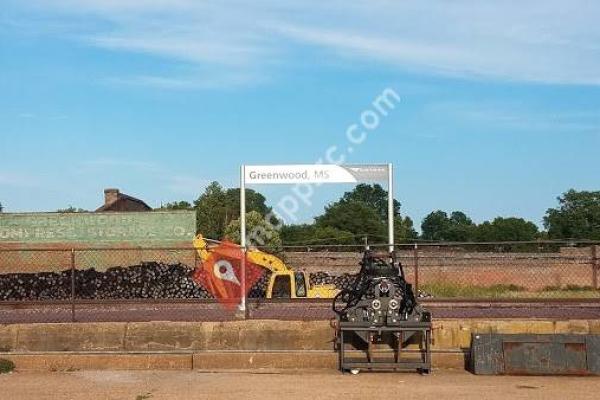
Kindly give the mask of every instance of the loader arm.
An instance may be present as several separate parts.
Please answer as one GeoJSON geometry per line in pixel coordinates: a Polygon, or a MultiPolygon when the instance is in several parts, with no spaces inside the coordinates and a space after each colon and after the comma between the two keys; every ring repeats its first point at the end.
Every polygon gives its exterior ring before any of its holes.
{"type": "MultiPolygon", "coordinates": [[[[308,273],[294,271],[290,268],[279,258],[275,256],[256,249],[251,249],[246,252],[248,262],[261,267],[271,272],[266,295],[267,298],[333,298],[338,292],[334,285],[318,285],[314,286],[310,284],[310,277],[308,273]],[[278,283],[285,283],[288,288],[283,296],[277,293],[283,290],[278,283]]],[[[201,262],[205,262],[209,257],[212,251],[207,240],[202,237],[202,235],[197,235],[193,240],[193,245],[199,257],[201,262]]]]}
{"type": "MultiPolygon", "coordinates": [[[[292,270],[279,258],[275,256],[256,249],[249,249],[246,254],[249,262],[264,268],[272,272],[288,272],[292,270]]],[[[207,260],[211,251],[206,240],[199,233],[193,240],[193,245],[201,261],[203,262],[207,260]]]]}
{"type": "Polygon", "coordinates": [[[193,246],[197,253],[201,261],[204,262],[208,259],[209,255],[209,253],[208,246],[206,241],[203,237],[203,236],[199,234],[194,237],[193,242],[193,246]]]}
{"type": "Polygon", "coordinates": [[[254,249],[247,252],[247,257],[250,262],[256,265],[258,265],[272,272],[290,272],[291,270],[281,259],[273,255],[263,252],[259,250],[254,249]]]}

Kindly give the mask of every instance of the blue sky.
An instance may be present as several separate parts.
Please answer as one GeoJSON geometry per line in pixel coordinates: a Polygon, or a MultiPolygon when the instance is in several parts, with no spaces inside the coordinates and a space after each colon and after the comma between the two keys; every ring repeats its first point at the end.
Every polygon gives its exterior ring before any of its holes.
{"type": "MultiPolygon", "coordinates": [[[[346,146],[345,131],[385,88],[392,88],[402,99],[346,160],[350,163],[392,162],[395,166],[396,196],[403,203],[403,212],[418,222],[431,210],[463,210],[478,222],[498,216],[523,216],[539,224],[546,209],[556,204],[556,196],[570,188],[600,190],[600,3],[589,1],[534,1],[524,2],[432,1],[263,1],[259,2],[163,0],[20,1],[4,0],[0,13],[0,199],[6,211],[52,211],[70,205],[91,209],[101,205],[103,187],[117,187],[156,206],[163,202],[194,198],[214,179],[229,187],[238,183],[239,164],[310,163],[321,157],[329,146],[346,146]]],[[[308,221],[348,187],[319,188],[312,205],[299,212],[300,221],[308,221]]],[[[260,188],[274,202],[287,191],[283,188],[260,188]]]]}

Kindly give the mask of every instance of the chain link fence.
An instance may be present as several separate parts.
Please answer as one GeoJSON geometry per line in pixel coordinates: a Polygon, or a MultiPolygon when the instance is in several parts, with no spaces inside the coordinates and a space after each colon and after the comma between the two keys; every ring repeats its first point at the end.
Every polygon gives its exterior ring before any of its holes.
{"type": "MultiPolygon", "coordinates": [[[[23,321],[83,321],[174,320],[189,321],[238,319],[240,315],[235,307],[223,307],[207,289],[192,279],[193,271],[201,265],[197,252],[192,248],[105,248],[83,249],[47,248],[0,249],[0,320],[23,321]]],[[[588,301],[599,298],[600,245],[589,242],[504,242],[500,243],[416,243],[396,245],[396,259],[402,263],[407,278],[423,301],[448,302],[471,301],[551,301],[576,299],[588,301]]],[[[314,247],[286,247],[280,256],[292,270],[308,271],[312,285],[333,284],[340,289],[349,285],[358,269],[363,246],[324,246],[314,247]]],[[[311,300],[277,301],[264,298],[269,276],[265,270],[265,275],[251,289],[245,318],[285,317],[300,319],[322,319],[331,314],[328,300],[311,300]]],[[[370,248],[383,257],[388,257],[386,245],[375,245],[370,248]]]]}
{"type": "MultiPolygon", "coordinates": [[[[417,243],[396,245],[396,258],[403,266],[406,277],[422,297],[444,300],[459,299],[485,300],[504,299],[537,299],[600,298],[599,282],[600,246],[587,242],[503,242],[499,243],[417,243]]],[[[284,253],[287,261],[296,268],[314,272],[319,278],[316,283],[328,283],[332,281],[331,276],[349,276],[357,271],[361,255],[356,251],[346,251],[350,248],[339,247],[341,251],[334,251],[330,245],[324,252],[317,248],[295,248],[284,253]]],[[[387,258],[387,245],[370,246],[374,252],[387,258]]]]}

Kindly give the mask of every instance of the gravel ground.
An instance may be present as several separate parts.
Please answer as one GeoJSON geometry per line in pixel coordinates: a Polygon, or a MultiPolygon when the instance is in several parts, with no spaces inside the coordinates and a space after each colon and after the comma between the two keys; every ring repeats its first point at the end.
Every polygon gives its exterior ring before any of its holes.
{"type": "Polygon", "coordinates": [[[124,399],[128,400],[217,399],[272,400],[289,399],[357,399],[394,398],[426,400],[455,399],[597,399],[600,392],[600,377],[525,377],[475,376],[463,371],[436,371],[430,376],[422,376],[412,373],[362,373],[356,376],[340,374],[334,371],[269,372],[253,373],[217,373],[150,371],[137,372],[127,371],[87,371],[38,373],[28,372],[0,375],[0,398],[13,400],[78,399],[124,399]]]}

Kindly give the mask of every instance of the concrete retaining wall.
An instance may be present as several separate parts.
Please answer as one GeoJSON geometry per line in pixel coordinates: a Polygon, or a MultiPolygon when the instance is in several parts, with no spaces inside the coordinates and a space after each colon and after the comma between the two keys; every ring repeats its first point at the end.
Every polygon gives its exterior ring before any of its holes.
{"type": "MultiPolygon", "coordinates": [[[[92,352],[201,351],[241,351],[324,350],[331,350],[335,332],[328,321],[287,321],[263,320],[258,321],[204,322],[165,322],[109,323],[45,324],[20,324],[0,326],[0,352],[92,352]]],[[[523,319],[519,320],[438,320],[434,321],[433,348],[440,350],[455,350],[469,348],[471,333],[547,333],[600,334],[600,320],[574,320],[560,321],[523,319]]]]}
{"type": "MultiPolygon", "coordinates": [[[[66,370],[71,369],[188,369],[193,368],[207,370],[222,369],[273,368],[335,368],[336,357],[333,351],[334,331],[327,321],[252,321],[185,323],[161,322],[143,323],[24,324],[0,326],[0,358],[12,359],[20,369],[66,370]]],[[[540,320],[478,320],[465,321],[451,320],[435,320],[433,334],[434,366],[462,368],[465,361],[465,352],[470,346],[471,333],[547,333],[600,334],[600,320],[574,320],[562,321],[540,320]]]]}

